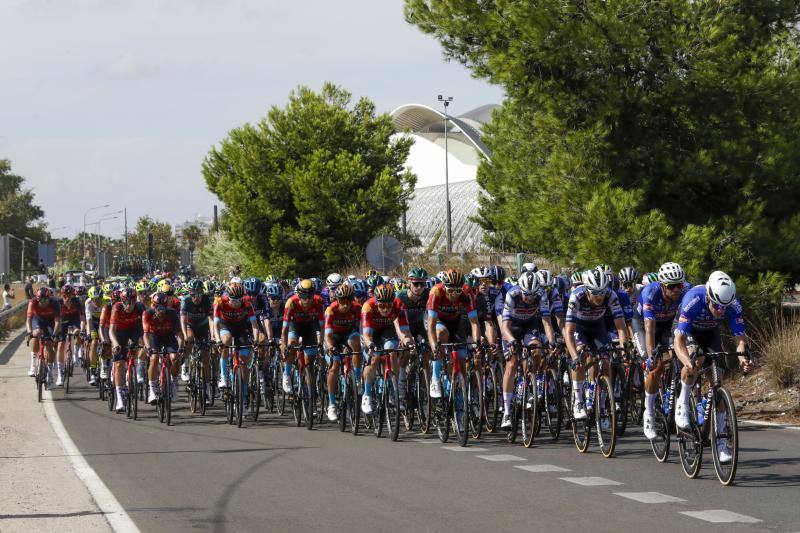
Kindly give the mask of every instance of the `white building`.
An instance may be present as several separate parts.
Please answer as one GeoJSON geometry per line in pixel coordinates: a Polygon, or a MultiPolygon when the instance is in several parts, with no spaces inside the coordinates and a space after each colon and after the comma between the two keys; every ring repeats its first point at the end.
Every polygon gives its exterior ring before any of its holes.
{"type": "MultiPolygon", "coordinates": [[[[418,177],[414,195],[406,215],[406,229],[420,237],[423,249],[429,247],[435,237],[434,250],[441,251],[446,250],[445,182],[445,118],[443,113],[427,106],[416,104],[410,104],[397,107],[391,114],[398,135],[410,135],[415,139],[405,166],[418,177]]],[[[482,157],[489,159],[492,155],[481,139],[483,125],[491,120],[492,112],[498,105],[488,104],[458,116],[448,116],[447,143],[447,158],[450,193],[453,252],[473,251],[484,247],[482,240],[483,230],[469,218],[477,214],[480,189],[476,180],[477,167],[482,157]]]]}
{"type": "Polygon", "coordinates": [[[183,228],[194,225],[200,228],[203,236],[208,235],[213,225],[213,219],[210,217],[203,216],[199,214],[193,219],[187,220],[182,223],[175,225],[174,229],[176,238],[178,242],[179,246],[183,246],[182,237],[183,228]]]}

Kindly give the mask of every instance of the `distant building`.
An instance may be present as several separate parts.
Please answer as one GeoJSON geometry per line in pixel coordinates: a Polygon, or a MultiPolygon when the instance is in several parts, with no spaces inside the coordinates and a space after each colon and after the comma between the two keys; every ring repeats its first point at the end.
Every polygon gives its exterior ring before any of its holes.
{"type": "Polygon", "coordinates": [[[210,217],[202,216],[198,214],[195,218],[175,225],[174,229],[176,238],[179,246],[184,248],[184,244],[182,238],[183,228],[195,225],[200,228],[203,236],[207,235],[213,226],[213,219],[210,217]]]}
{"type": "MultiPolygon", "coordinates": [[[[406,214],[406,229],[420,237],[423,249],[430,247],[438,251],[446,249],[445,214],[445,163],[444,114],[430,107],[417,104],[410,104],[397,107],[391,114],[395,129],[400,136],[406,132],[415,140],[405,166],[418,177],[413,198],[406,214]]],[[[491,152],[481,140],[483,126],[491,120],[492,113],[499,105],[488,104],[458,116],[449,116],[447,134],[447,156],[450,193],[453,252],[472,251],[483,248],[483,229],[469,218],[478,212],[478,196],[481,190],[476,181],[477,167],[482,157],[491,159],[491,152]]]]}

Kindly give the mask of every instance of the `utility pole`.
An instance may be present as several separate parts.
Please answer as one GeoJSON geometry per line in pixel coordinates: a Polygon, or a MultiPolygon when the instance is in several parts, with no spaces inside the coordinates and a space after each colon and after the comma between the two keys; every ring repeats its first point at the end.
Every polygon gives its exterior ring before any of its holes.
{"type": "Polygon", "coordinates": [[[445,175],[446,187],[445,191],[446,195],[446,228],[447,252],[448,254],[452,253],[451,211],[451,206],[449,198],[449,184],[448,139],[448,106],[453,101],[453,97],[449,96],[445,97],[439,93],[438,97],[438,101],[442,102],[444,106],[444,129],[445,151],[445,175]]]}
{"type": "Polygon", "coordinates": [[[128,240],[127,217],[127,209],[125,206],[124,211],[124,229],[125,251],[125,259],[126,265],[128,262],[128,240]]]}

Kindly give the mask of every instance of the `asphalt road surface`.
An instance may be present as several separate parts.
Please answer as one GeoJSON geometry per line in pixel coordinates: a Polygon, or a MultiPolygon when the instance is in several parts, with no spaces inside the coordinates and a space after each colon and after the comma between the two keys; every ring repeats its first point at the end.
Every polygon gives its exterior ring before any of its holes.
{"type": "Polygon", "coordinates": [[[674,450],[667,464],[658,464],[637,426],[618,442],[615,458],[604,459],[593,444],[588,454],[578,454],[568,431],[555,444],[541,435],[531,450],[489,434],[465,448],[441,444],[433,435],[403,434],[397,443],[368,434],[355,437],[327,423],[312,431],[292,426],[288,417],[265,416],[241,429],[226,424],[218,406],[202,417],[190,413],[182,390],[170,428],[157,421],[154,408],[140,403],[140,420],[134,421],[110,412],[80,375],[68,399],[62,390],[53,391],[53,400],[62,421],[79,450],[142,531],[346,531],[565,531],[641,531],[646,524],[653,531],[800,531],[800,431],[740,424],[740,461],[735,487],[722,487],[717,480],[708,454],[698,480],[685,479],[674,450]]]}

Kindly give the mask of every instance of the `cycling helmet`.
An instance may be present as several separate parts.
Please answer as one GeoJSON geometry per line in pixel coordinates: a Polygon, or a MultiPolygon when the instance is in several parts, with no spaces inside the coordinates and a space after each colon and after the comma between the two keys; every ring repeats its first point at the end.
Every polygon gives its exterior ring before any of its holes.
{"type": "Polygon", "coordinates": [[[598,264],[596,268],[600,269],[604,272],[608,274],[612,272],[611,266],[610,265],[605,263],[600,263],[602,264],[598,264]]]}
{"type": "Polygon", "coordinates": [[[410,270],[407,276],[409,280],[418,280],[416,281],[425,280],[428,278],[428,274],[424,268],[416,267],[410,270]]]}
{"type": "Polygon", "coordinates": [[[244,280],[243,284],[246,294],[251,295],[255,295],[259,293],[261,288],[260,286],[261,282],[257,277],[251,277],[244,280]]]}
{"type": "Polygon", "coordinates": [[[536,292],[539,288],[539,279],[536,273],[529,271],[524,271],[520,276],[518,284],[521,290],[524,295],[529,296],[536,292]]]}
{"type": "Polygon", "coordinates": [[[492,281],[496,282],[500,280],[504,280],[506,276],[505,268],[499,265],[495,265],[489,268],[490,273],[489,276],[492,281]]]}
{"type": "Polygon", "coordinates": [[[490,269],[487,267],[476,267],[471,271],[471,275],[475,277],[475,279],[484,279],[490,277],[490,269]]]}
{"type": "Polygon", "coordinates": [[[437,273],[436,278],[443,283],[445,275],[445,271],[439,271],[441,272],[437,273]]]}
{"type": "Polygon", "coordinates": [[[377,287],[383,284],[383,281],[381,277],[377,276],[371,276],[366,279],[366,284],[368,288],[374,291],[377,287]]]}
{"type": "Polygon", "coordinates": [[[375,289],[374,296],[376,301],[382,303],[393,302],[395,297],[395,293],[394,288],[391,284],[384,284],[379,286],[375,289]]]}
{"type": "Polygon", "coordinates": [[[38,299],[44,299],[49,297],[49,292],[47,287],[41,287],[36,291],[35,296],[38,299]]]}
{"type": "Polygon", "coordinates": [[[657,282],[658,280],[657,273],[653,272],[650,272],[643,275],[642,282],[645,286],[646,285],[650,283],[657,282]]]}
{"type": "Polygon", "coordinates": [[[528,262],[521,265],[520,274],[521,274],[525,272],[529,272],[536,273],[538,270],[538,268],[534,262],[528,262]]]}
{"type": "Polygon", "coordinates": [[[356,279],[352,284],[356,298],[362,298],[366,297],[367,293],[367,286],[364,281],[360,279],[356,279]]]}
{"type": "Polygon", "coordinates": [[[242,284],[233,284],[228,287],[227,294],[230,299],[241,299],[244,295],[244,288],[242,284]]]}
{"type": "Polygon", "coordinates": [[[280,284],[276,283],[266,284],[266,293],[269,299],[276,300],[281,300],[284,296],[284,292],[283,288],[280,284]]]}
{"type": "Polygon", "coordinates": [[[102,290],[105,295],[109,295],[114,289],[114,285],[108,282],[107,282],[102,285],[102,290]]]}
{"type": "Polygon", "coordinates": [[[549,288],[553,286],[555,281],[552,274],[549,270],[543,269],[537,272],[539,283],[542,287],[549,288]]]}
{"type": "Polygon", "coordinates": [[[278,283],[278,278],[274,275],[270,275],[266,277],[264,281],[265,284],[273,284],[278,283]]]}
{"type": "Polygon", "coordinates": [[[204,291],[203,285],[199,279],[195,278],[195,279],[190,280],[187,286],[189,294],[194,295],[202,294],[204,291]]]}
{"type": "Polygon", "coordinates": [[[347,300],[353,298],[355,292],[353,286],[348,283],[341,283],[337,288],[335,292],[335,296],[337,300],[347,300]]]}
{"type": "Polygon", "coordinates": [[[729,306],[736,299],[736,286],[732,279],[725,273],[721,271],[715,271],[710,275],[706,284],[706,290],[707,298],[712,302],[720,306],[729,306]]]}
{"type": "Polygon", "coordinates": [[[439,282],[438,278],[435,277],[431,277],[427,279],[426,284],[427,288],[432,288],[439,282]]]}
{"type": "Polygon", "coordinates": [[[591,293],[596,294],[605,292],[609,286],[609,278],[604,270],[599,267],[583,272],[582,277],[583,284],[591,293]]]}
{"type": "Polygon", "coordinates": [[[685,282],[685,273],[679,264],[672,262],[668,262],[661,265],[657,274],[658,281],[666,284],[677,283],[685,282]]]}
{"type": "Polygon", "coordinates": [[[311,280],[315,292],[318,294],[320,293],[323,287],[323,282],[320,278],[314,277],[311,280]]]}
{"type": "Polygon", "coordinates": [[[392,284],[395,287],[395,291],[398,292],[404,289],[406,289],[406,285],[405,280],[399,277],[395,277],[392,284]]]}
{"type": "Polygon", "coordinates": [[[311,279],[304,279],[298,283],[294,291],[299,295],[309,297],[313,296],[315,292],[315,288],[311,279]]]}
{"type": "Polygon", "coordinates": [[[72,286],[70,284],[66,284],[61,287],[60,291],[61,295],[64,295],[71,296],[74,294],[74,290],[72,286]]]}
{"type": "Polygon", "coordinates": [[[374,269],[369,269],[365,275],[365,278],[376,277],[378,276],[378,272],[374,269]]]}
{"type": "Polygon", "coordinates": [[[122,292],[119,288],[115,288],[111,291],[110,295],[110,299],[112,303],[116,303],[116,302],[120,301],[121,293],[122,292]]]}
{"type": "Polygon", "coordinates": [[[638,277],[638,274],[635,268],[631,266],[627,266],[629,267],[624,267],[620,270],[618,275],[621,282],[626,283],[624,282],[632,283],[636,281],[638,277]]]}
{"type": "Polygon", "coordinates": [[[102,297],[102,293],[100,289],[96,286],[91,286],[93,287],[90,287],[87,294],[90,299],[98,299],[102,297]]]}
{"type": "Polygon", "coordinates": [[[610,280],[610,284],[611,286],[613,291],[619,291],[620,287],[620,282],[619,277],[613,274],[607,274],[610,280]]]}
{"type": "Polygon", "coordinates": [[[461,287],[464,285],[465,281],[463,274],[459,270],[455,269],[450,269],[444,273],[444,279],[442,280],[445,286],[449,288],[461,287]]]}
{"type": "Polygon", "coordinates": [[[331,273],[326,279],[326,285],[330,288],[334,289],[343,283],[343,279],[341,275],[337,273],[331,273]]]}
{"type": "Polygon", "coordinates": [[[505,278],[505,282],[510,284],[512,285],[516,285],[518,281],[518,279],[517,277],[513,275],[509,275],[509,276],[505,278]]]}
{"type": "Polygon", "coordinates": [[[124,303],[135,302],[137,298],[136,290],[129,288],[125,288],[120,293],[120,300],[124,303]]]}
{"type": "Polygon", "coordinates": [[[243,282],[242,278],[238,276],[232,276],[229,282],[229,285],[241,285],[243,282]]]}
{"type": "Polygon", "coordinates": [[[571,276],[571,283],[573,287],[579,286],[583,284],[583,280],[582,273],[581,271],[575,271],[571,276]]]}
{"type": "Polygon", "coordinates": [[[166,294],[162,293],[157,293],[152,296],[151,303],[154,308],[164,310],[168,299],[166,294]]]}
{"type": "Polygon", "coordinates": [[[147,292],[149,287],[148,286],[145,282],[138,282],[135,287],[136,292],[147,292]]]}
{"type": "Polygon", "coordinates": [[[465,283],[471,288],[475,288],[478,284],[478,278],[474,276],[471,274],[465,274],[464,277],[465,283]]]}
{"type": "Polygon", "coordinates": [[[358,279],[357,276],[351,274],[347,276],[347,281],[352,284],[354,282],[358,279]]]}

